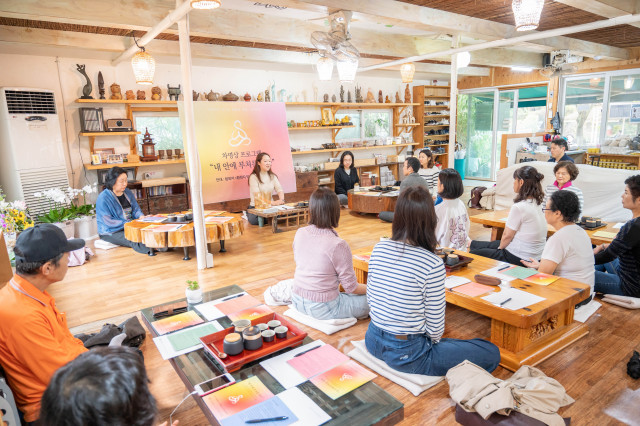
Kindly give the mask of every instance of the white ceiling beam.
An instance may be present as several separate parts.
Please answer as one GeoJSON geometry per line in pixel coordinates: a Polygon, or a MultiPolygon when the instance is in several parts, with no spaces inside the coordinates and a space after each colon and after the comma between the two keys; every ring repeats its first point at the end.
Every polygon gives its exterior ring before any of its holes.
{"type": "MultiPolygon", "coordinates": [[[[18,27],[0,26],[0,45],[3,51],[26,54],[31,51],[35,54],[54,56],[77,57],[106,60],[110,61],[125,48],[129,38],[86,33],[66,32],[51,30],[22,28],[18,27]]],[[[258,67],[263,63],[286,64],[312,67],[317,61],[317,55],[298,52],[241,47],[191,43],[192,55],[195,63],[204,63],[208,61],[235,61],[238,67],[258,67]]],[[[152,53],[158,63],[177,63],[179,53],[177,41],[155,40],[152,53]]],[[[416,63],[416,73],[449,75],[451,65],[443,64],[416,63]]],[[[471,76],[485,76],[489,74],[489,68],[481,67],[468,67],[461,70],[461,74],[471,76]]],[[[381,60],[363,58],[360,62],[364,65],[374,65],[381,62],[381,60]]],[[[393,72],[399,72],[399,66],[388,68],[393,72]]]]}
{"type": "MultiPolygon", "coordinates": [[[[467,35],[488,41],[512,37],[517,34],[515,26],[452,13],[445,11],[396,1],[382,0],[270,0],[270,4],[283,5],[289,7],[295,7],[300,4],[310,4],[326,6],[330,10],[337,10],[342,9],[354,12],[354,18],[358,18],[358,14],[369,15],[372,19],[389,24],[424,30],[467,35]]],[[[524,48],[547,51],[563,49],[572,50],[575,54],[588,57],[599,56],[608,59],[628,59],[629,55],[627,50],[597,43],[582,41],[564,37],[556,37],[545,41],[529,42],[520,46],[524,48]]]]}
{"type": "MultiPolygon", "coordinates": [[[[640,12],[640,10],[636,10],[635,0],[616,0],[607,2],[599,0],[554,0],[558,3],[561,3],[596,15],[608,18],[612,18],[640,12]]],[[[640,27],[640,23],[633,23],[629,25],[640,27]]]]}
{"type": "Polygon", "coordinates": [[[593,30],[632,23],[640,21],[640,13],[633,15],[628,15],[574,26],[532,33],[522,36],[482,43],[475,45],[469,45],[461,48],[451,49],[441,52],[437,52],[388,62],[371,67],[365,67],[359,70],[364,71],[389,66],[429,59],[439,56],[456,54],[462,52],[468,52],[485,49],[485,48],[502,47],[547,37],[548,38],[553,38],[561,35],[593,30]]]}

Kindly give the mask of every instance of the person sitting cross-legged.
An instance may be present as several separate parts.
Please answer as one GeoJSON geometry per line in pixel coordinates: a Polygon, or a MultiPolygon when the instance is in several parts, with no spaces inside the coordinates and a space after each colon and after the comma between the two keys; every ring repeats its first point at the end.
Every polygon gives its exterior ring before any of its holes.
{"type": "MultiPolygon", "coordinates": [[[[420,163],[418,159],[414,157],[408,157],[403,164],[403,172],[404,178],[400,184],[400,192],[410,187],[422,187],[429,190],[427,181],[419,175],[418,171],[420,170],[420,163]]],[[[394,212],[388,211],[384,211],[379,214],[380,219],[386,222],[393,222],[394,212]]]]}

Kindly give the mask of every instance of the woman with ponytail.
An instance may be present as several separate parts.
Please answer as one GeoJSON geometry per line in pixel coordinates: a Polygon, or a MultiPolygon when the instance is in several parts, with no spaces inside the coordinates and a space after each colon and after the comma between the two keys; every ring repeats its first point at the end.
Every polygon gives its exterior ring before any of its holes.
{"type": "Polygon", "coordinates": [[[472,241],[470,245],[470,253],[522,266],[521,260],[540,259],[545,245],[548,228],[542,208],[542,202],[544,198],[544,193],[540,181],[545,177],[532,166],[524,166],[515,170],[513,189],[517,195],[509,213],[501,240],[491,241],[472,241]]]}

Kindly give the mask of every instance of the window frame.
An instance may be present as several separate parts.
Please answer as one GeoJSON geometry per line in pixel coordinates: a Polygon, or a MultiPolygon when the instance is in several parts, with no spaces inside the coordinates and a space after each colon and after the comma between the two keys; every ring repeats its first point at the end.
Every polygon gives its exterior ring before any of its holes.
{"type": "Polygon", "coordinates": [[[393,119],[392,110],[388,108],[363,108],[361,109],[341,109],[336,111],[336,115],[347,115],[354,116],[353,112],[356,111],[359,118],[359,138],[339,138],[339,132],[336,137],[336,141],[343,142],[375,141],[381,138],[393,137],[393,119]],[[365,127],[364,125],[366,113],[383,113],[387,114],[389,124],[387,136],[383,136],[365,137],[365,127]]]}
{"type": "MultiPolygon", "coordinates": [[[[159,107],[147,106],[141,107],[131,106],[130,110],[131,112],[131,119],[134,126],[135,130],[140,132],[140,134],[134,136],[136,147],[138,150],[141,144],[141,140],[144,136],[143,131],[136,126],[136,117],[174,117],[179,118],[178,107],[159,107]]],[[[185,142],[183,137],[182,142],[182,147],[179,149],[185,150],[184,146],[185,142]]]]}

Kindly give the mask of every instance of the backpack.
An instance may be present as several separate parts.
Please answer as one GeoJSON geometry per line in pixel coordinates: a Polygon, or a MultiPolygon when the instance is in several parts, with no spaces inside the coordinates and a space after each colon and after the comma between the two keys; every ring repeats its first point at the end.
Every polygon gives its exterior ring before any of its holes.
{"type": "Polygon", "coordinates": [[[475,187],[471,190],[470,197],[468,204],[469,208],[481,209],[480,202],[481,197],[482,199],[482,194],[487,188],[483,186],[478,186],[480,187],[475,187]]]}

